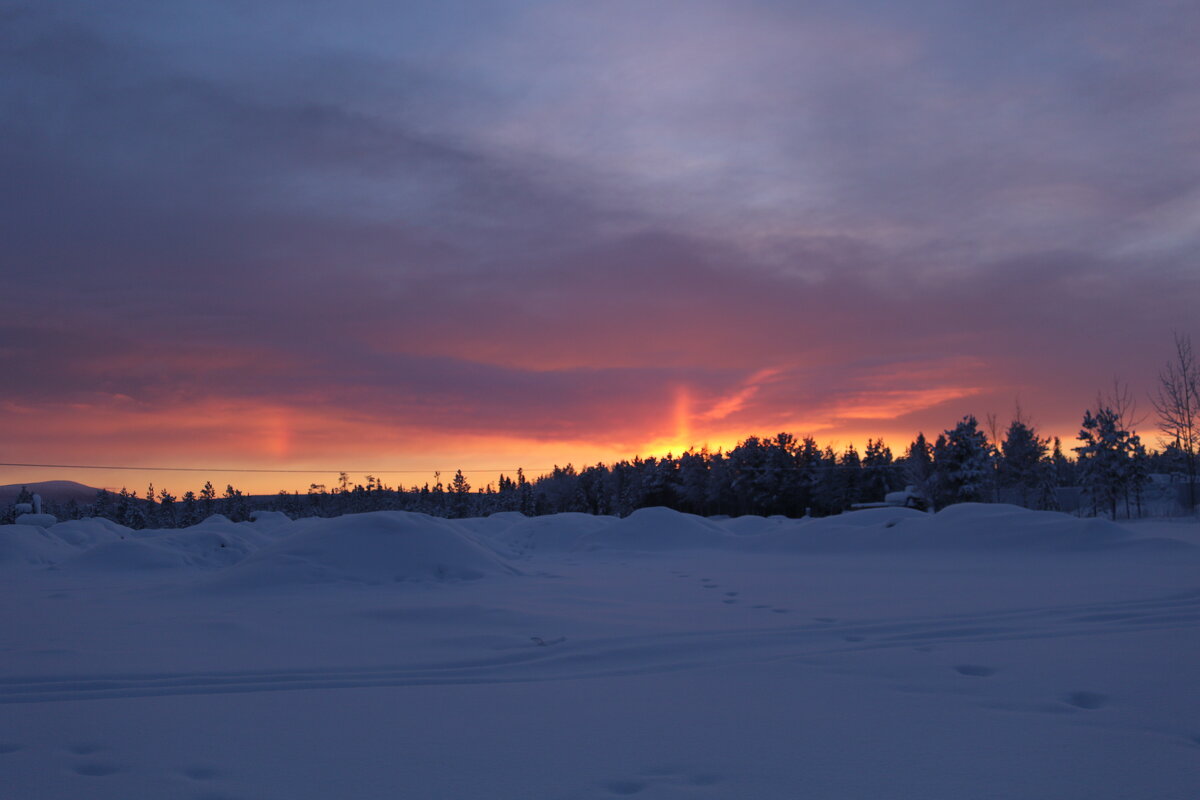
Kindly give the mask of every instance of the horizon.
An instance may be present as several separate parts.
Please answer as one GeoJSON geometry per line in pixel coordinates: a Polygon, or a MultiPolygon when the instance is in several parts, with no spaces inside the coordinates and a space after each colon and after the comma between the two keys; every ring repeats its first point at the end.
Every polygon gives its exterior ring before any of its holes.
{"type": "MultiPolygon", "coordinates": [[[[728,446],[716,447],[701,445],[655,453],[639,453],[610,460],[583,462],[566,461],[542,467],[522,465],[500,468],[472,468],[452,466],[440,469],[358,469],[332,470],[293,468],[218,468],[163,466],[135,466],[29,465],[25,467],[0,467],[0,488],[60,481],[79,484],[87,488],[117,493],[123,489],[142,495],[148,485],[153,484],[158,491],[167,490],[178,499],[190,490],[198,495],[205,482],[211,482],[219,497],[227,485],[248,495],[267,496],[283,493],[304,495],[316,486],[330,493],[336,491],[341,473],[347,475],[349,487],[365,483],[368,476],[380,481],[390,489],[417,491],[424,485],[432,488],[437,479],[447,486],[457,471],[462,471],[473,492],[482,492],[498,483],[501,475],[515,480],[519,469],[530,482],[549,475],[557,468],[574,468],[577,472],[592,466],[610,466],[639,459],[678,457],[688,452],[725,453],[751,437],[766,441],[781,433],[792,433],[798,442],[808,437],[788,431],[777,431],[773,434],[747,434],[728,446]],[[10,481],[3,478],[6,472],[17,474],[21,469],[52,470],[78,474],[76,478],[60,476],[10,481]],[[266,475],[297,475],[304,485],[287,487],[279,486],[287,479],[277,480],[266,475]],[[89,481],[86,473],[130,477],[116,482],[89,481]],[[186,482],[170,480],[174,475],[197,475],[196,483],[179,489],[186,482]],[[415,481],[393,476],[414,476],[415,481]]],[[[881,436],[866,437],[861,441],[823,441],[813,437],[820,449],[831,448],[839,458],[852,446],[861,456],[869,439],[884,444],[896,459],[902,459],[918,435],[923,435],[931,446],[941,434],[948,433],[953,424],[935,432],[918,431],[897,444],[881,436]]],[[[1032,421],[1034,432],[1052,448],[1055,439],[1060,439],[1063,453],[1071,462],[1077,461],[1074,442],[1078,439],[1045,433],[1032,421]]],[[[988,419],[973,415],[990,443],[998,448],[1013,417],[1007,420],[996,417],[997,439],[988,429],[988,419]]],[[[1147,439],[1135,424],[1130,432],[1138,434],[1150,453],[1160,453],[1166,445],[1157,435],[1147,439]]]]}

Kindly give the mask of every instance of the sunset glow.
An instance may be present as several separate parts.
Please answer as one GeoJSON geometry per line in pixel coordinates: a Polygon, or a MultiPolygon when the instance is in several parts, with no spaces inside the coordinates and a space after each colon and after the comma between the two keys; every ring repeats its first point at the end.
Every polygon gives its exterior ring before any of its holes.
{"type": "Polygon", "coordinates": [[[1082,412],[1116,375],[1144,400],[1175,330],[1193,331],[1200,294],[1200,175],[1196,81],[1195,13],[1173,4],[1129,15],[1114,5],[987,6],[734,3],[723,0],[545,4],[492,0],[477,4],[407,2],[357,15],[322,6],[280,28],[270,2],[259,12],[146,6],[133,15],[78,1],[6,12],[0,36],[2,66],[4,291],[0,296],[0,449],[4,463],[200,468],[199,473],[0,467],[0,484],[62,478],[108,487],[198,489],[206,479],[256,492],[305,489],[347,470],[413,486],[462,468],[478,488],[507,472],[732,446],[748,436],[789,432],[841,447],[881,437],[899,454],[920,430],[933,437],[967,413],[1007,420],[1017,402],[1045,434],[1074,438],[1082,412]],[[236,474],[218,468],[308,471],[236,474]]]}

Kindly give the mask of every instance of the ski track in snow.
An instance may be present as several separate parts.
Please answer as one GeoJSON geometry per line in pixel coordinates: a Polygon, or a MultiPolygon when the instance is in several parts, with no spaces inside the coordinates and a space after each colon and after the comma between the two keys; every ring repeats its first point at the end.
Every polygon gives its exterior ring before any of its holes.
{"type": "MultiPolygon", "coordinates": [[[[0,703],[39,703],[126,698],[431,685],[481,684],[598,678],[690,670],[720,665],[806,658],[888,648],[928,648],[945,643],[995,642],[1200,628],[1200,590],[1150,599],[1061,605],[970,614],[867,621],[843,621],[820,617],[803,624],[750,629],[722,629],[568,641],[491,658],[389,666],[195,672],[164,672],[0,677],[0,703]]],[[[959,675],[988,678],[996,671],[989,666],[965,664],[955,668],[959,675]]],[[[1077,692],[1067,703],[1085,709],[1100,707],[1104,702],[1077,692]]]]}

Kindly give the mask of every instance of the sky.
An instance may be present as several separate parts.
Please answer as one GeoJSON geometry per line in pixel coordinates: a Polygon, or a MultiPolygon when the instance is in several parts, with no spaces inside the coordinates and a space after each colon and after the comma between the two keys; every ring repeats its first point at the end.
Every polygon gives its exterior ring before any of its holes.
{"type": "Polygon", "coordinates": [[[104,486],[197,488],[207,478],[261,492],[334,482],[334,470],[368,471],[407,486],[462,467],[479,487],[504,471],[613,460],[788,431],[842,447],[881,436],[899,453],[919,429],[934,435],[967,413],[1007,422],[1017,404],[1044,432],[1073,438],[1084,410],[1116,380],[1129,385],[1143,412],[1175,332],[1200,335],[1200,7],[1194,1],[1054,2],[687,0],[576,2],[522,0],[57,2],[0,3],[0,461],[15,463],[197,467],[201,473],[0,467],[0,483],[64,478],[104,486]],[[318,470],[312,473],[227,475],[227,468],[318,470]]]}

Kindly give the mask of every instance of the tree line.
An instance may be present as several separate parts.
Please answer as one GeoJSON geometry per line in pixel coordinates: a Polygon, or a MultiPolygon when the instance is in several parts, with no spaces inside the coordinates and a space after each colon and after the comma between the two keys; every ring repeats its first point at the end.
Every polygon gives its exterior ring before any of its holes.
{"type": "Polygon", "coordinates": [[[726,452],[703,449],[577,468],[569,464],[530,480],[520,471],[475,489],[460,470],[445,483],[439,472],[424,486],[390,487],[373,476],[353,486],[345,472],[332,490],[314,483],[308,491],[249,497],[229,484],[220,495],[209,481],[198,494],[190,491],[179,497],[150,485],[141,498],[136,491],[98,492],[93,504],[46,505],[58,518],[103,517],[133,528],[190,526],[217,512],[235,521],[248,519],[253,509],[281,511],[293,517],[338,515],[379,510],[405,510],[445,517],[483,516],[500,512],[519,512],[530,516],[569,512],[624,516],[642,507],[661,506],[699,515],[828,516],[865,504],[883,502],[888,494],[903,491],[907,505],[934,510],[954,503],[1007,501],[1037,509],[1062,510],[1062,488],[1078,487],[1083,511],[1112,517],[1142,515],[1152,474],[1166,475],[1186,486],[1185,505],[1195,509],[1200,423],[1200,377],[1188,338],[1176,335],[1174,356],[1160,374],[1158,391],[1152,398],[1164,446],[1148,451],[1136,430],[1136,406],[1127,388],[1117,385],[1084,413],[1074,447],[1041,435],[1019,408],[1002,434],[991,417],[985,430],[971,414],[928,441],[922,432],[897,456],[882,439],[869,439],[861,454],[853,444],[841,450],[784,432],[769,438],[750,436],[726,452]]]}

